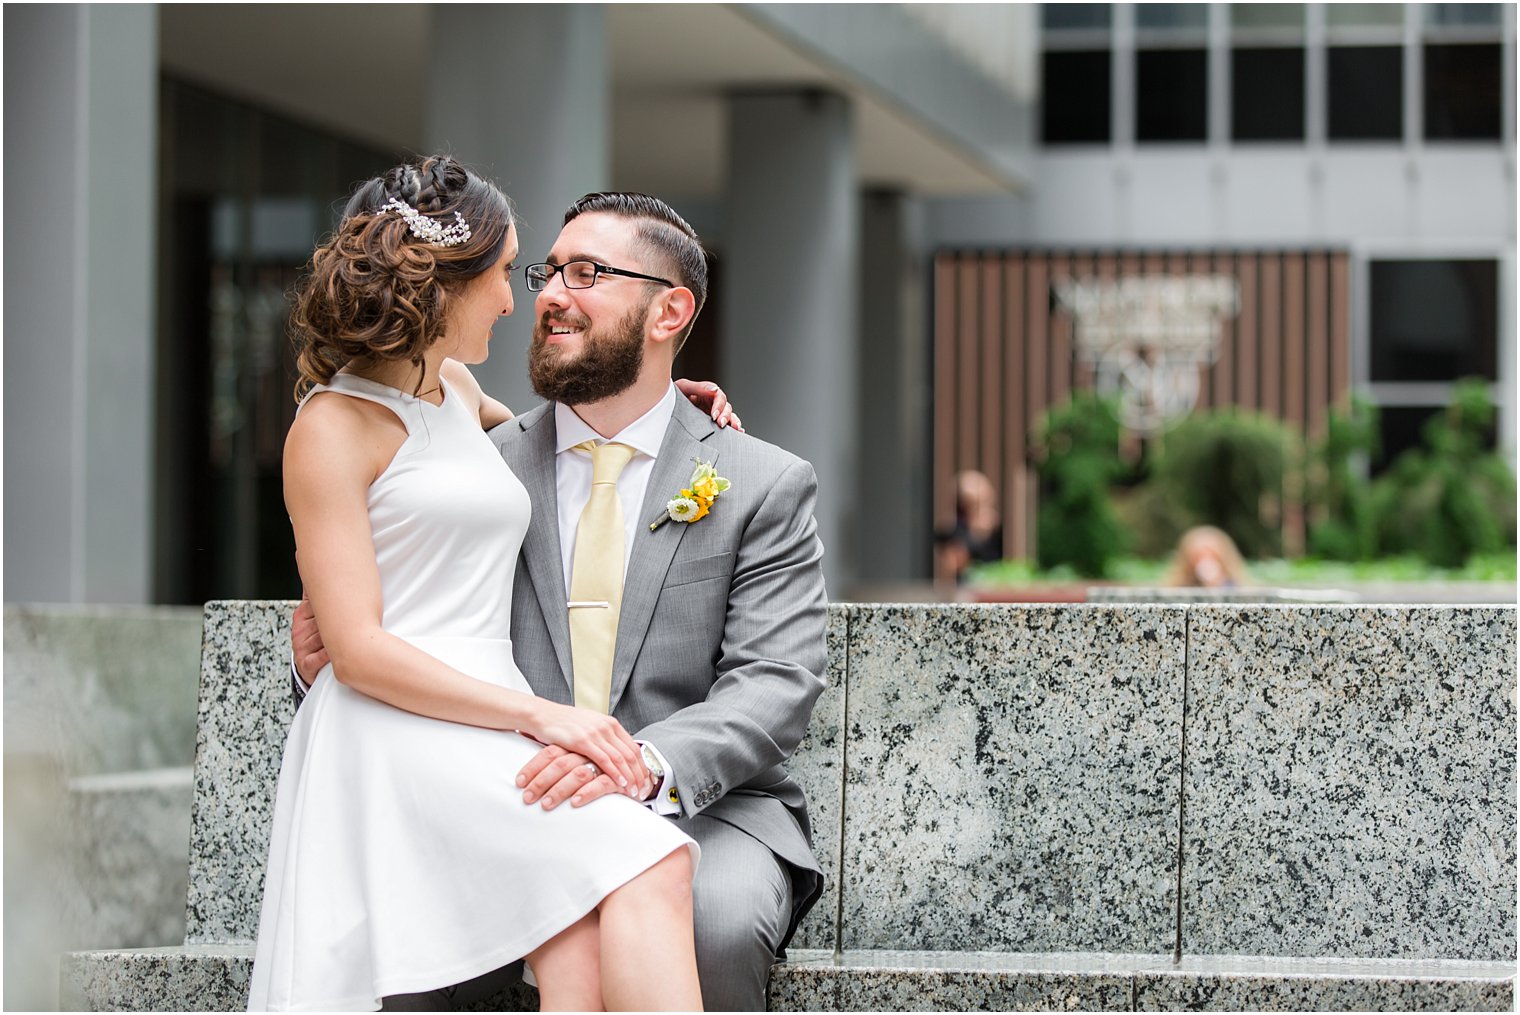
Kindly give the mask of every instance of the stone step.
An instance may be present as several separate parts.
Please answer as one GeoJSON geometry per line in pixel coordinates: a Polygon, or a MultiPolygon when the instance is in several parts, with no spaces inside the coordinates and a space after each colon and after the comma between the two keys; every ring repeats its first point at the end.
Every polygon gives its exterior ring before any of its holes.
{"type": "MultiPolygon", "coordinates": [[[[771,1011],[1100,1010],[1133,1011],[1206,1010],[1227,1011],[1376,1010],[1511,1011],[1514,1007],[1515,964],[1492,962],[1265,958],[1203,955],[1182,959],[1144,954],[851,951],[841,953],[797,950],[773,971],[770,988],[771,1011]]],[[[117,951],[78,952],[64,958],[62,1000],[64,1010],[114,1011],[153,1010],[208,1011],[244,1010],[254,946],[242,943],[117,951]]],[[[468,1010],[534,1011],[536,999],[529,988],[521,987],[506,994],[463,1000],[468,1010]]]]}
{"type": "Polygon", "coordinates": [[[1171,956],[1109,953],[1042,953],[847,951],[837,956],[821,952],[795,952],[772,972],[770,1011],[1110,1010],[1325,1011],[1513,1011],[1515,964],[1461,961],[1266,958],[1242,956],[1195,956],[1175,962],[1171,956]]]}

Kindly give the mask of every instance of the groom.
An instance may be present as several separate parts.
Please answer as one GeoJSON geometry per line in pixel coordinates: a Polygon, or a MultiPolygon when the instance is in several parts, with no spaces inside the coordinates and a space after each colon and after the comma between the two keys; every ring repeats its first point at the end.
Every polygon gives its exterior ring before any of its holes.
{"type": "MultiPolygon", "coordinates": [[[[535,391],[550,402],[498,427],[489,434],[530,494],[533,510],[515,575],[512,634],[516,662],[538,695],[606,709],[644,746],[648,806],[672,819],[702,846],[694,887],[696,950],[705,1007],[709,1010],[764,1010],[768,969],[822,889],[805,800],[783,766],[804,733],[823,682],[826,599],[814,516],[816,477],[808,462],[732,429],[719,429],[672,387],[672,363],[706,297],[707,267],[697,234],[666,203],[644,195],[599,192],[572,204],[546,262],[527,269],[529,290],[537,292],[529,371],[535,391]],[[593,460],[578,445],[608,440],[633,449],[612,480],[622,512],[624,575],[620,594],[587,593],[586,565],[578,575],[575,545],[592,509],[593,460]],[[585,679],[586,631],[606,622],[611,678],[585,679]],[[693,487],[698,461],[730,484],[709,501],[670,505],[693,487]]],[[[616,788],[577,755],[549,746],[518,777],[528,803],[581,806],[616,788]]],[[[319,668],[305,661],[298,629],[297,662],[308,681],[319,668]]]]}

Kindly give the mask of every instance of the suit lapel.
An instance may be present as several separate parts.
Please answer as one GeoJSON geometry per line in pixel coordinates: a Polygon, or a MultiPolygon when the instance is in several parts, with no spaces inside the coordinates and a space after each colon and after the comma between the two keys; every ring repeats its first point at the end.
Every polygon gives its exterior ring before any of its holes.
{"type": "Polygon", "coordinates": [[[521,551],[564,679],[573,692],[573,683],[563,563],[558,524],[555,440],[556,432],[551,404],[543,411],[532,412],[520,418],[523,435],[510,464],[527,490],[532,504],[531,519],[521,551]]]}
{"type": "Polygon", "coordinates": [[[644,641],[667,572],[688,524],[667,522],[651,533],[649,525],[664,515],[666,503],[690,481],[696,458],[715,464],[717,456],[716,449],[705,449],[702,441],[716,430],[711,421],[683,398],[678,398],[672,421],[668,427],[646,490],[625,580],[612,673],[610,703],[613,710],[628,682],[644,641]]]}

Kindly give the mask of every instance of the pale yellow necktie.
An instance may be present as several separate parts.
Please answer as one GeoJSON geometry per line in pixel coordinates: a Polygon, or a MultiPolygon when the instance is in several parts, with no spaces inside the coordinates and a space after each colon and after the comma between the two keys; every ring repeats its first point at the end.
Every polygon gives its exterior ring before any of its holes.
{"type": "Polygon", "coordinates": [[[591,455],[593,467],[592,489],[579,521],[572,564],[569,617],[575,705],[605,713],[609,711],[611,675],[623,587],[625,535],[624,516],[616,485],[618,478],[636,451],[627,445],[586,441],[574,447],[591,455]]]}

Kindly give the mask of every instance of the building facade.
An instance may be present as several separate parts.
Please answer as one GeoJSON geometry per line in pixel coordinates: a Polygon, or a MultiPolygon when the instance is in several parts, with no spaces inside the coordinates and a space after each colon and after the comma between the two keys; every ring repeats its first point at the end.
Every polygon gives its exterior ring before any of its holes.
{"type": "MultiPolygon", "coordinates": [[[[714,254],[715,294],[680,369],[722,381],[753,431],[815,462],[831,594],[930,576],[936,496],[943,510],[943,475],[997,444],[1005,496],[1021,497],[1007,454],[1036,404],[1085,379],[1049,328],[1019,336],[1019,357],[1039,355],[1051,384],[1012,408],[1001,388],[995,434],[970,447],[936,445],[936,419],[987,431],[990,373],[949,384],[935,347],[940,319],[971,313],[945,272],[995,264],[1121,266],[1134,258],[1303,263],[1304,307],[1323,295],[1329,316],[1280,348],[1282,377],[1323,362],[1301,397],[1304,423],[1347,387],[1372,394],[1391,418],[1440,404],[1452,374],[1487,371],[1505,411],[1500,440],[1514,447],[1514,8],[1510,5],[476,5],[304,5],[13,5],[5,8],[5,131],[15,195],[5,225],[5,597],[12,602],[199,602],[216,597],[291,597],[299,591],[279,488],[279,448],[293,410],[283,297],[353,184],[413,152],[446,150],[498,180],[518,205],[525,256],[548,249],[564,206],[584,192],[611,187],[659,193],[690,218],[714,254]]],[[[478,373],[485,387],[519,409],[535,403],[523,370],[531,314],[522,300],[478,373]]],[[[1211,399],[1298,388],[1262,380],[1236,346],[1207,382],[1211,399]]],[[[1005,374],[1016,363],[1002,337],[987,347],[1005,374]]]]}

